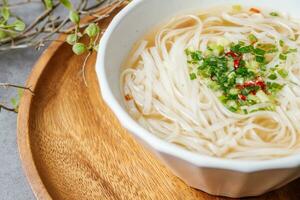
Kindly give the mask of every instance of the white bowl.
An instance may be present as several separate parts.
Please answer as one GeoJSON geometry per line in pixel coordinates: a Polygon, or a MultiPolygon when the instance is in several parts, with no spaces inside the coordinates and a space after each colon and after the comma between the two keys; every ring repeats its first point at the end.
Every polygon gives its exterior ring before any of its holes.
{"type": "Polygon", "coordinates": [[[173,144],[167,143],[146,130],[130,117],[125,108],[121,94],[119,81],[122,64],[127,57],[135,42],[140,39],[155,26],[180,13],[190,10],[201,9],[217,5],[223,5],[231,3],[260,7],[265,7],[289,13],[294,16],[299,17],[300,0],[224,0],[134,0],[130,4],[119,13],[112,22],[106,31],[101,41],[96,68],[101,88],[103,98],[107,104],[115,114],[123,126],[130,132],[145,146],[153,152],[179,177],[189,185],[204,191],[210,194],[233,197],[256,196],[278,188],[299,177],[300,177],[300,156],[296,155],[284,158],[265,161],[253,161],[231,160],[211,157],[194,153],[183,149],[173,144]]]}

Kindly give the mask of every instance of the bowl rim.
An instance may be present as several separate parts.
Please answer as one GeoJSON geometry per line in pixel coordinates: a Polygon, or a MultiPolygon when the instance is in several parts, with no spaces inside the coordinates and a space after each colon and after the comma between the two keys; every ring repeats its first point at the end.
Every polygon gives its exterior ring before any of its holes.
{"type": "Polygon", "coordinates": [[[126,129],[136,136],[140,138],[156,150],[180,159],[200,167],[212,168],[243,172],[249,173],[266,170],[284,169],[300,167],[300,155],[298,154],[293,155],[281,158],[278,158],[270,160],[237,160],[221,158],[198,154],[179,147],[176,145],[165,141],[156,136],[144,128],[133,119],[131,117],[126,110],[122,108],[113,94],[110,86],[106,77],[105,59],[108,46],[108,42],[111,36],[114,31],[122,21],[123,18],[141,4],[142,4],[148,0],[135,0],[128,4],[125,8],[121,10],[113,20],[105,32],[101,40],[99,47],[99,53],[97,57],[96,67],[96,71],[100,86],[103,99],[116,116],[122,125],[126,129]]]}

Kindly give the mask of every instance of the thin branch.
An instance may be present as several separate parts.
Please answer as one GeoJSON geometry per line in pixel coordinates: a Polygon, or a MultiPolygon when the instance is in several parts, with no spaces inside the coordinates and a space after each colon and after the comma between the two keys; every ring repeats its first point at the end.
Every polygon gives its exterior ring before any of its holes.
{"type": "MultiPolygon", "coordinates": [[[[39,0],[28,0],[26,1],[14,3],[7,5],[8,8],[13,8],[29,4],[30,3],[41,3],[41,1],[39,0]]],[[[4,6],[4,4],[0,4],[0,6],[4,6]]]]}
{"type": "Polygon", "coordinates": [[[3,109],[7,111],[17,113],[17,110],[15,108],[11,108],[6,106],[5,105],[0,103],[0,113],[2,108],[3,109]]]}
{"type": "Polygon", "coordinates": [[[45,11],[39,16],[28,26],[24,32],[25,33],[27,33],[29,31],[42,21],[54,11],[59,5],[59,3],[56,3],[56,5],[55,3],[51,9],[48,9],[45,11]]]}
{"type": "Polygon", "coordinates": [[[14,84],[6,83],[0,83],[0,87],[5,88],[13,87],[14,88],[22,89],[27,90],[31,92],[33,95],[34,91],[29,87],[26,87],[14,84]]]}
{"type": "MultiPolygon", "coordinates": [[[[50,15],[53,14],[48,10],[43,13],[28,26],[25,31],[20,34],[5,38],[0,41],[0,52],[15,49],[19,49],[31,47],[38,47],[44,46],[45,42],[50,41],[53,35],[59,33],[63,33],[67,34],[72,33],[75,29],[75,27],[65,29],[66,25],[70,23],[68,16],[61,20],[59,16],[52,18],[47,18],[47,13],[50,15]]],[[[95,19],[86,23],[80,24],[79,28],[84,28],[88,26],[92,22],[96,23],[110,16],[111,13],[122,4],[127,2],[126,0],[122,0],[116,1],[110,4],[110,7],[104,8],[99,5],[109,0],[103,0],[96,4],[100,7],[94,7],[94,6],[86,8],[85,2],[86,0],[81,0],[81,2],[77,7],[80,17],[88,15],[95,17],[95,19]],[[102,15],[96,14],[100,12],[105,13],[102,15]]]]}
{"type": "Polygon", "coordinates": [[[102,0],[97,3],[89,7],[83,9],[83,11],[86,11],[91,10],[97,8],[102,5],[105,1],[106,0],[102,0]]]}

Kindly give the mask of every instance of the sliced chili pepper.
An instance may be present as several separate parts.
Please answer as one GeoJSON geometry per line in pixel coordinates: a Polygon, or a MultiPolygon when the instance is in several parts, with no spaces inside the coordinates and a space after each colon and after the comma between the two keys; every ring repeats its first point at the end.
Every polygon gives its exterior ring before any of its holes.
{"type": "Polygon", "coordinates": [[[238,68],[242,57],[240,57],[242,56],[232,51],[227,52],[225,55],[227,56],[231,56],[234,60],[234,68],[237,69],[238,68]]]}
{"type": "Polygon", "coordinates": [[[241,94],[238,95],[239,99],[240,99],[244,101],[248,100],[247,99],[247,97],[241,94]]]}
{"type": "Polygon", "coordinates": [[[258,9],[256,8],[252,8],[251,7],[250,12],[258,13],[262,12],[258,9]]]}
{"type": "Polygon", "coordinates": [[[236,70],[239,66],[241,59],[241,57],[237,57],[239,58],[234,59],[234,67],[236,70]]]}
{"type": "MultiPolygon", "coordinates": [[[[252,81],[248,81],[241,85],[241,84],[236,85],[236,89],[237,88],[241,90],[248,87],[257,86],[261,88],[261,90],[262,90],[266,93],[267,93],[266,88],[266,83],[260,78],[256,79],[258,80],[252,81]]],[[[251,91],[249,92],[253,94],[256,95],[256,91],[251,91]]]]}
{"type": "Polygon", "coordinates": [[[128,101],[132,100],[134,98],[130,95],[128,94],[126,95],[125,96],[125,100],[128,101]]]}
{"type": "Polygon", "coordinates": [[[237,54],[232,51],[227,52],[225,55],[228,56],[230,56],[234,58],[238,57],[238,54],[237,54]]]}

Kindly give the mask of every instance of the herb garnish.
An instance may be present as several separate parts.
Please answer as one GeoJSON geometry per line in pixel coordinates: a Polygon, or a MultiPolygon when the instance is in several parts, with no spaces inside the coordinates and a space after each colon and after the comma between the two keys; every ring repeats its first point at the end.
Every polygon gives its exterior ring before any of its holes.
{"type": "MultiPolygon", "coordinates": [[[[249,41],[249,45],[244,42],[232,43],[230,47],[214,44],[210,44],[206,52],[196,51],[190,49],[186,49],[186,54],[188,58],[188,62],[191,69],[190,78],[192,81],[199,77],[216,93],[219,99],[230,111],[241,114],[246,114],[261,110],[274,110],[277,103],[276,98],[285,85],[275,81],[279,79],[286,79],[288,76],[288,71],[278,65],[269,69],[265,66],[268,64],[267,57],[268,54],[276,55],[273,53],[278,52],[276,45],[264,43],[263,44],[257,43],[258,41],[255,35],[251,34],[248,37],[249,41]],[[267,106],[252,109],[254,105],[263,103],[267,106]]],[[[288,57],[288,53],[297,52],[293,49],[288,49],[288,51],[279,54],[279,59],[284,63],[288,57]]],[[[281,47],[285,45],[281,39],[279,42],[281,47]]]]}

